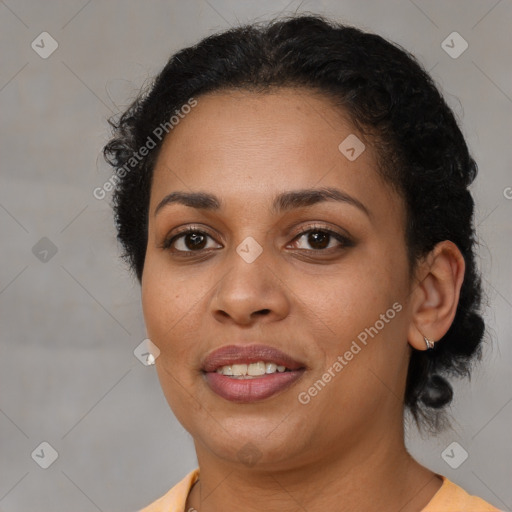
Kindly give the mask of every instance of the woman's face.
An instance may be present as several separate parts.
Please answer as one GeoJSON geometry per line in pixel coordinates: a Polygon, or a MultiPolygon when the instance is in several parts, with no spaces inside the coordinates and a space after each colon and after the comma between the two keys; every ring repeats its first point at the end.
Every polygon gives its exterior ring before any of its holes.
{"type": "Polygon", "coordinates": [[[402,199],[377,175],[375,155],[368,141],[364,150],[355,136],[362,140],[346,117],[324,98],[306,90],[282,88],[270,94],[237,91],[208,94],[197,98],[197,105],[174,128],[164,142],[155,167],[150,200],[147,250],[142,282],[142,303],[148,336],[160,351],[155,363],[164,394],[177,418],[194,438],[199,459],[207,457],[277,469],[331,457],[363,445],[370,449],[391,432],[400,433],[408,356],[407,331],[411,320],[407,305],[410,288],[404,232],[405,219],[402,199]],[[175,192],[212,195],[216,197],[194,205],[163,199],[175,192]],[[339,190],[338,199],[294,196],[287,194],[320,189],[339,190]],[[298,364],[287,363],[294,371],[279,372],[278,358],[271,349],[278,349],[298,364]],[[224,366],[223,373],[242,373],[244,358],[252,379],[219,374],[214,368],[224,366]],[[195,232],[178,237],[164,250],[162,244],[188,227],[195,232]],[[221,357],[205,362],[210,353],[230,345],[221,357]],[[241,351],[255,345],[271,347],[251,355],[241,351]]]}

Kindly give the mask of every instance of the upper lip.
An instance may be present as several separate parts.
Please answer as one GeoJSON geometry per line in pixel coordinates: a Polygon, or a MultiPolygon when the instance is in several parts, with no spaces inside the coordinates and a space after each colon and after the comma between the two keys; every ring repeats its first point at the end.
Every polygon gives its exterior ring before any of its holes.
{"type": "Polygon", "coordinates": [[[282,351],[270,346],[258,344],[250,345],[227,345],[213,351],[204,359],[202,367],[204,372],[214,372],[220,367],[234,364],[253,363],[261,361],[266,362],[272,362],[286,367],[291,370],[296,370],[306,367],[303,363],[295,360],[290,356],[282,351]]]}

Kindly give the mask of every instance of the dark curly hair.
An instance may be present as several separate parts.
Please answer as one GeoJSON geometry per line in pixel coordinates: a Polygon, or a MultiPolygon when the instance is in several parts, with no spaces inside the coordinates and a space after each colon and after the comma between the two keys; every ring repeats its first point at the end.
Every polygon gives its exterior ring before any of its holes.
{"type": "Polygon", "coordinates": [[[447,426],[445,408],[452,400],[453,390],[446,376],[470,376],[472,362],[480,358],[485,326],[479,311],[481,300],[481,280],[475,264],[473,215],[474,203],[468,188],[476,177],[477,169],[454,115],[427,72],[409,52],[377,35],[315,15],[301,15],[241,26],[207,37],[197,44],[176,52],[147,90],[141,94],[123,114],[110,120],[114,134],[103,150],[106,160],[116,169],[112,203],[119,240],[124,248],[122,257],[141,283],[146,250],[149,200],[153,169],[162,141],[158,141],[144,158],[133,159],[154,135],[155,128],[166,123],[191,99],[209,92],[231,89],[265,92],[274,87],[287,86],[308,88],[329,97],[347,113],[356,127],[370,138],[378,153],[378,173],[404,197],[407,215],[406,238],[411,275],[421,257],[426,255],[439,241],[450,240],[458,246],[465,260],[465,274],[455,318],[449,330],[432,351],[413,351],[409,363],[404,402],[420,429],[426,426],[435,432],[447,426]]]}

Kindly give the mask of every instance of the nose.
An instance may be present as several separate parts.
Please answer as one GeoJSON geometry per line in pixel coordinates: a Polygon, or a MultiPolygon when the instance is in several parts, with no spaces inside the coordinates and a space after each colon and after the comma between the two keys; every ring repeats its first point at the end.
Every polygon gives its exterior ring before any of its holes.
{"type": "Polygon", "coordinates": [[[232,253],[224,262],[226,270],[223,276],[217,284],[211,303],[211,311],[217,320],[222,323],[231,322],[242,325],[250,325],[256,321],[273,322],[284,318],[288,315],[290,308],[290,300],[287,286],[279,275],[279,270],[270,250],[264,250],[254,259],[245,257],[243,242],[238,248],[239,253],[234,248],[232,253]]]}

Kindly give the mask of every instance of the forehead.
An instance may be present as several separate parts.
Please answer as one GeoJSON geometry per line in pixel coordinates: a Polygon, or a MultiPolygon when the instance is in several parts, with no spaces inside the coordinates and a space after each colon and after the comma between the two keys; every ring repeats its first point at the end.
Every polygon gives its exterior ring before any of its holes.
{"type": "Polygon", "coordinates": [[[329,156],[337,156],[339,137],[353,130],[348,119],[326,98],[307,90],[287,88],[279,88],[267,93],[260,93],[242,90],[221,91],[200,96],[197,100],[197,106],[179,122],[165,140],[161,153],[171,152],[182,161],[192,164],[201,160],[206,156],[220,158],[225,155],[229,159],[236,157],[249,161],[257,159],[258,163],[271,159],[277,154],[282,157],[289,155],[290,159],[297,154],[320,160],[320,156],[325,154],[325,149],[330,145],[329,156]]]}
{"type": "Polygon", "coordinates": [[[363,152],[352,162],[339,147],[346,140],[353,141],[362,140],[346,114],[326,97],[307,89],[291,88],[280,88],[264,93],[245,91],[224,91],[207,94],[197,98],[197,106],[181,119],[165,139],[155,166],[150,207],[151,213],[164,195],[174,190],[187,191],[210,191],[219,196],[244,198],[244,200],[264,200],[274,196],[276,191],[316,187],[342,187],[345,192],[363,197],[375,194],[390,194],[376,171],[377,160],[372,147],[367,140],[363,152]]]}

